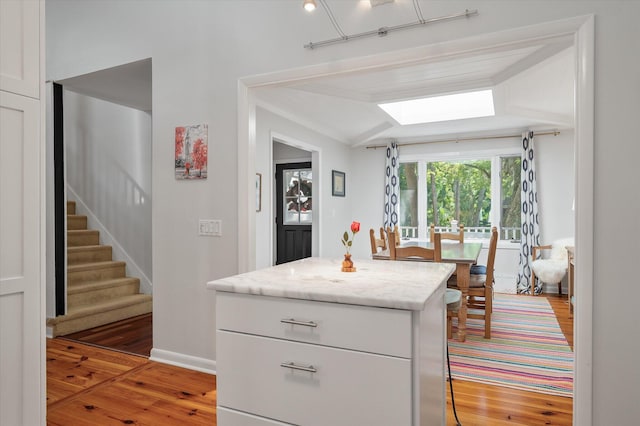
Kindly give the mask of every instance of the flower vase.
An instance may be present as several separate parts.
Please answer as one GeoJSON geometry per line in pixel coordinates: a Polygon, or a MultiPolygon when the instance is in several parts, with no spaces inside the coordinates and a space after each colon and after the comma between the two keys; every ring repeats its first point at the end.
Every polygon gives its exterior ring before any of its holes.
{"type": "Polygon", "coordinates": [[[355,272],[356,270],[351,259],[351,254],[348,253],[344,255],[344,259],[342,262],[342,266],[341,271],[344,272],[355,272]]]}

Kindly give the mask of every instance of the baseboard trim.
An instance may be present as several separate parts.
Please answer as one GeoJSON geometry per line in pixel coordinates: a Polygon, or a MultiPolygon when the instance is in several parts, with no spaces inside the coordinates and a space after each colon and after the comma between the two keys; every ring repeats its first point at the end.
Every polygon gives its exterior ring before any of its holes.
{"type": "Polygon", "coordinates": [[[197,357],[160,349],[152,348],[150,355],[150,360],[163,363],[198,371],[209,374],[216,375],[216,362],[208,359],[197,357]]]}

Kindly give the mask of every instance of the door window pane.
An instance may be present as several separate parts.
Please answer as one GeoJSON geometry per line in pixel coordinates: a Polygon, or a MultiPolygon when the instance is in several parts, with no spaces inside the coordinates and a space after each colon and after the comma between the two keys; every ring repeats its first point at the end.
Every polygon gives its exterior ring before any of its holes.
{"type": "Polygon", "coordinates": [[[284,204],[283,209],[283,225],[311,224],[312,220],[312,173],[311,169],[289,169],[283,171],[283,187],[284,195],[283,200],[284,204]]]}

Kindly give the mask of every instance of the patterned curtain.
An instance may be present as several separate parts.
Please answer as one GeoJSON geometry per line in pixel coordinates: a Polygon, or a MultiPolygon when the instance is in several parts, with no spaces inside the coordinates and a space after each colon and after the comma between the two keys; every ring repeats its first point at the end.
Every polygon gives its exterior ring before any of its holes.
{"type": "Polygon", "coordinates": [[[400,185],[398,173],[399,166],[398,157],[399,153],[397,144],[395,141],[388,144],[386,150],[385,183],[384,208],[384,216],[383,225],[385,229],[388,227],[392,229],[398,224],[399,190],[399,185],[400,185]]]}
{"type": "MultiPolygon", "coordinates": [[[[531,282],[531,257],[532,247],[538,245],[540,239],[539,232],[538,205],[536,183],[535,157],[534,153],[533,131],[523,132],[522,139],[521,166],[521,221],[522,225],[521,246],[517,287],[518,293],[526,293],[530,291],[531,282]]],[[[535,293],[538,294],[542,292],[542,283],[538,284],[535,289],[535,293]]]]}

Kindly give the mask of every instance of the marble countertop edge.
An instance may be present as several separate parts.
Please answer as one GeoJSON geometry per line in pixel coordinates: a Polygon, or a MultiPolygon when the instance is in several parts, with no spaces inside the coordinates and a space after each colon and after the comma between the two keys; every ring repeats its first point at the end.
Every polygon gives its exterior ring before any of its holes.
{"type": "Polygon", "coordinates": [[[451,264],[426,262],[399,262],[364,259],[359,259],[355,261],[358,272],[341,272],[339,268],[340,263],[339,259],[315,258],[308,258],[301,260],[207,282],[207,288],[217,291],[316,301],[410,310],[422,310],[428,300],[442,288],[455,269],[455,265],[451,264]]]}

